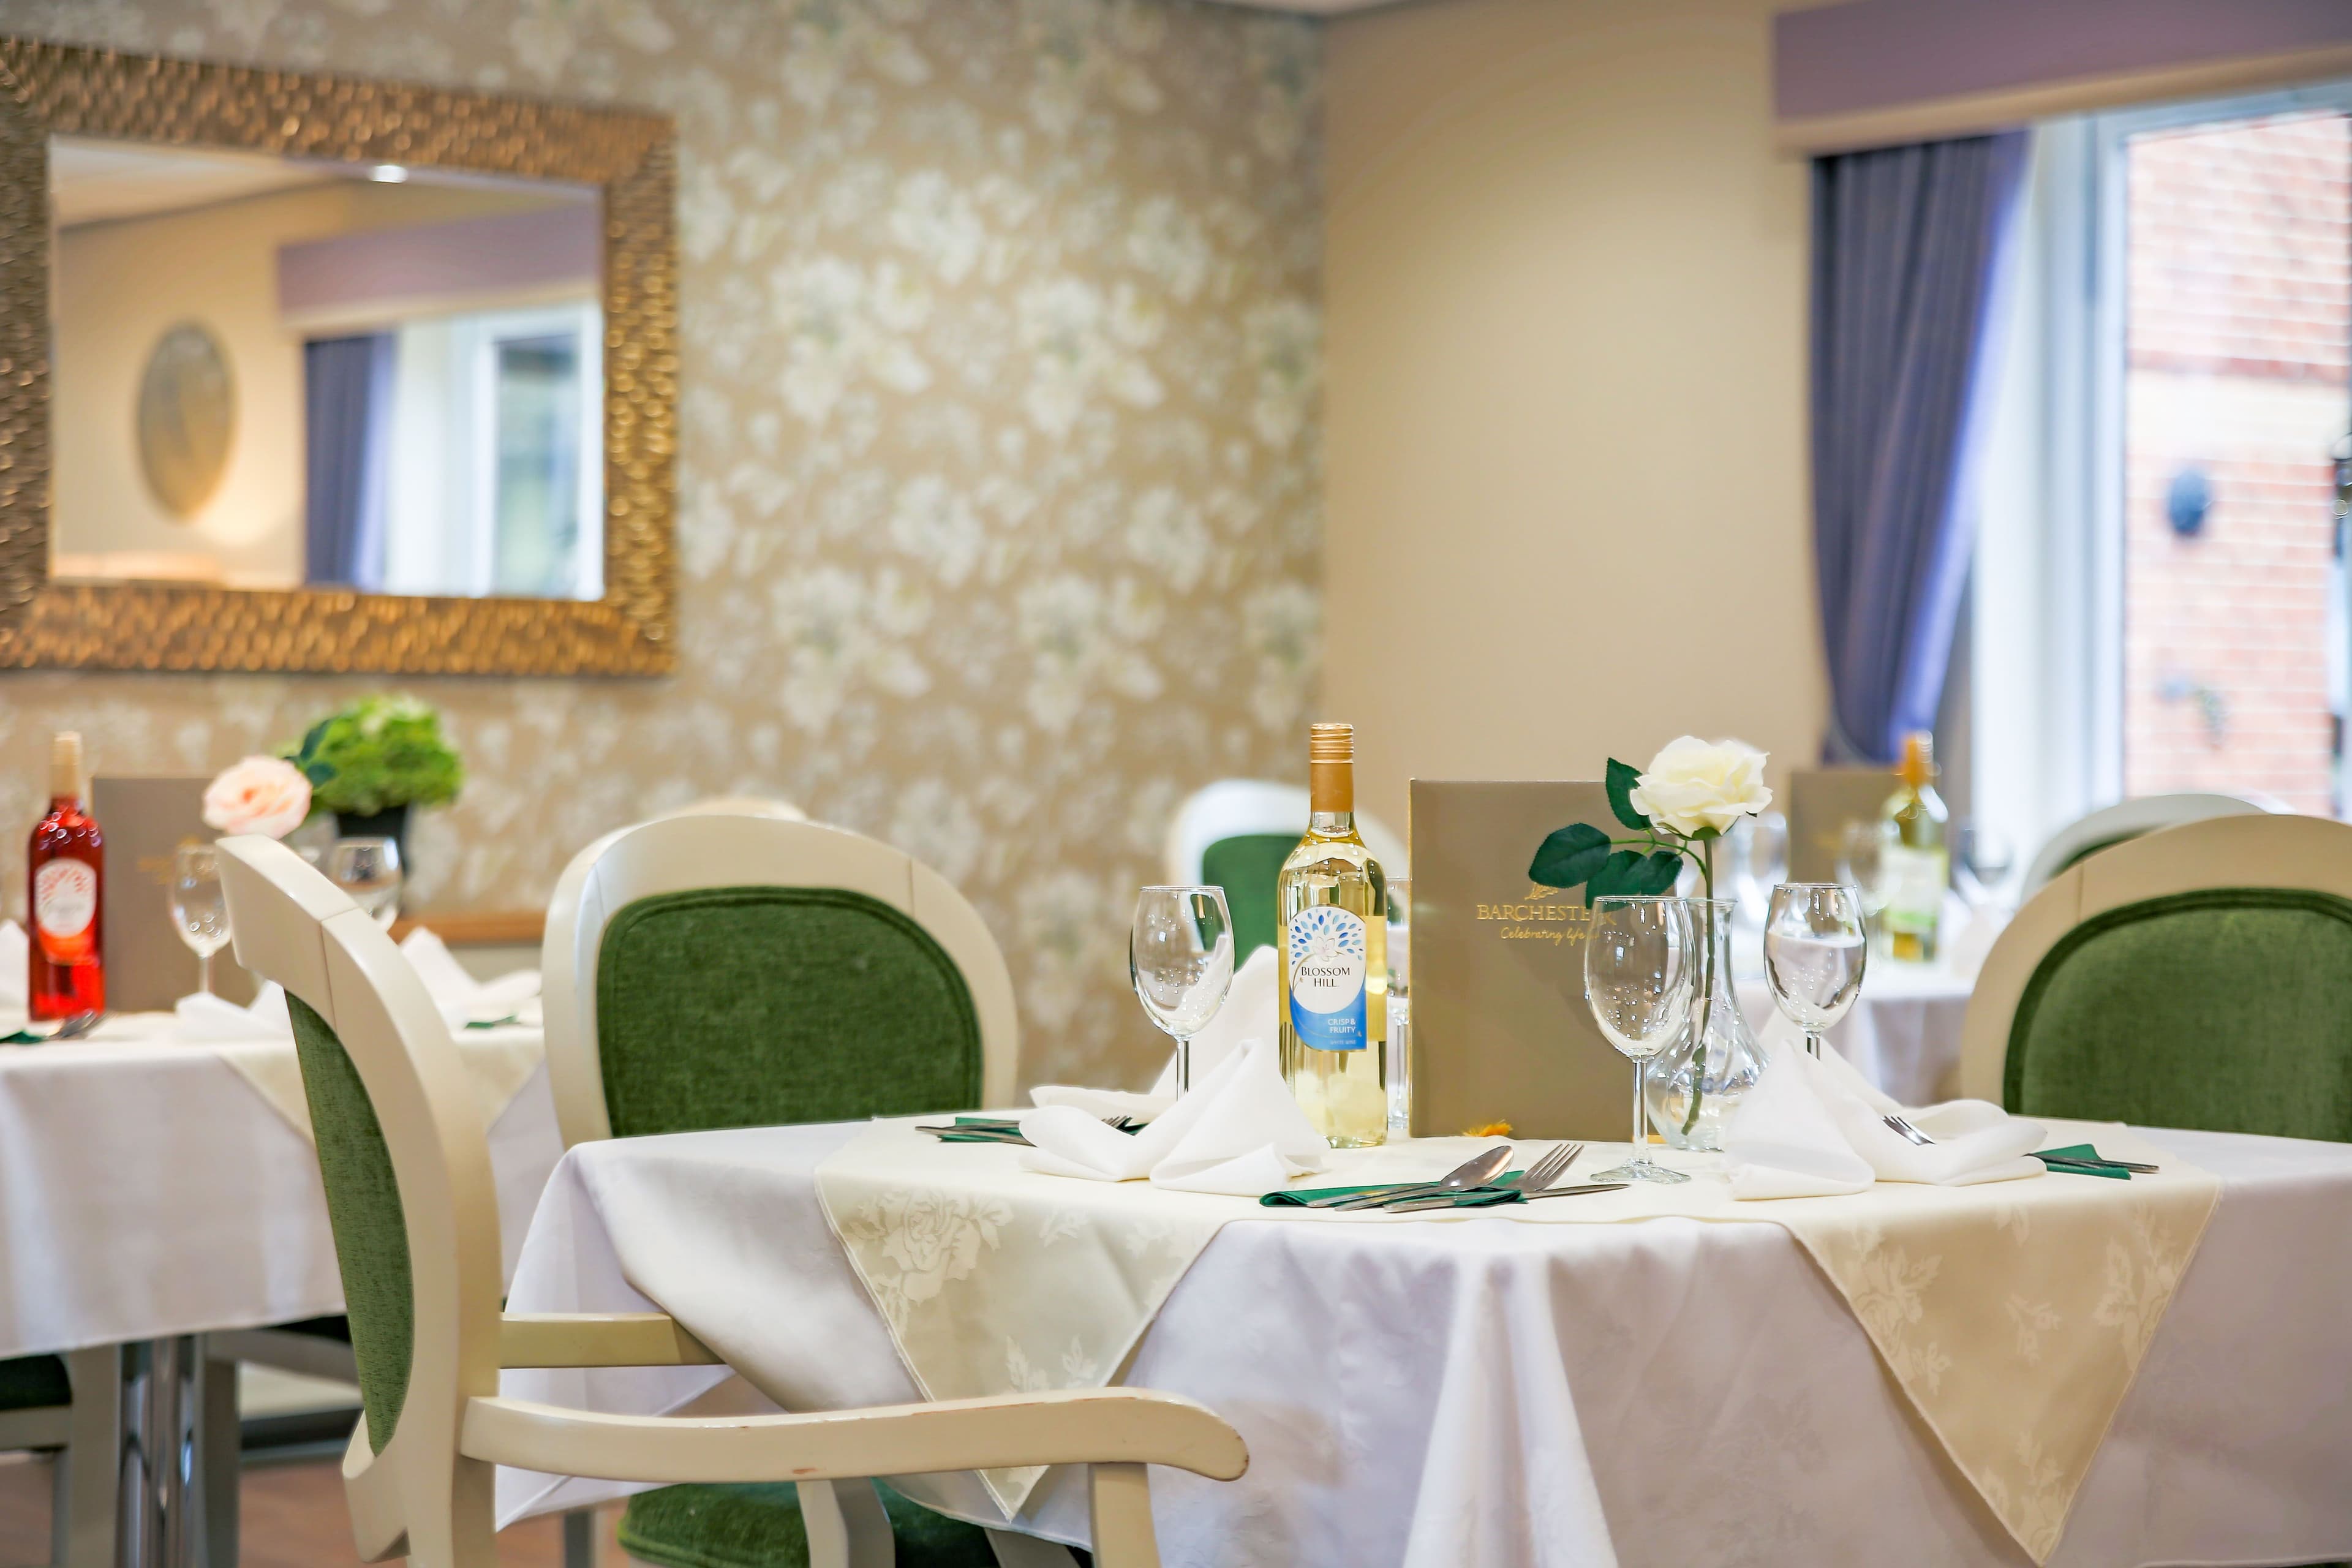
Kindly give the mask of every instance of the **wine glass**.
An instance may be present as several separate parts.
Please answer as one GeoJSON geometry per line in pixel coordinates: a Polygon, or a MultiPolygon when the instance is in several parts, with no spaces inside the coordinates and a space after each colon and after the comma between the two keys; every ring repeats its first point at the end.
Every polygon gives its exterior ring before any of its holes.
{"type": "Polygon", "coordinates": [[[401,860],[396,841],[387,837],[337,838],[327,859],[328,878],[387,931],[395,920],[403,880],[401,860]]]}
{"type": "Polygon", "coordinates": [[[229,942],[231,932],[215,849],[211,845],[184,844],[176,851],[170,904],[181,940],[194,951],[200,962],[200,994],[212,995],[212,963],[215,953],[229,942]]]}
{"type": "Polygon", "coordinates": [[[1130,934],[1130,975],[1137,994],[1152,1023],[1176,1042],[1176,1091],[1181,1096],[1192,1089],[1190,1040],[1219,1010],[1232,984],[1234,963],[1230,916],[1223,889],[1215,886],[1145,887],[1139,897],[1130,934]]]}
{"type": "Polygon", "coordinates": [[[1866,966],[1868,943],[1863,902],[1855,888],[1841,883],[1783,884],[1773,889],[1764,935],[1767,982],[1779,1010],[1804,1030],[1807,1051],[1818,1058],[1822,1054],[1823,1032],[1843,1018],[1856,1001],[1866,966]]]}
{"type": "Polygon", "coordinates": [[[1875,944],[1883,942],[1882,918],[1885,903],[1882,864],[1883,837],[1876,824],[1853,820],[1843,826],[1835,873],[1838,881],[1856,891],[1868,939],[1875,944]]]}
{"type": "Polygon", "coordinates": [[[1978,821],[1962,825],[1955,833],[1956,875],[1962,896],[1972,909],[1993,902],[2014,864],[2014,848],[2011,840],[1996,827],[1978,821]]]}
{"type": "Polygon", "coordinates": [[[1675,1184],[1688,1181],[1688,1174],[1656,1164],[1647,1157],[1643,1089],[1648,1061],[1670,1045],[1685,1028],[1697,989],[1699,954],[1688,901],[1678,898],[1608,896],[1594,900],[1586,936],[1585,998],[1605,1038],[1633,1063],[1632,1152],[1626,1164],[1600,1173],[1594,1180],[1675,1184]]]}
{"type": "Polygon", "coordinates": [[[1759,927],[1764,919],[1770,889],[1787,878],[1789,831],[1785,815],[1769,809],[1754,816],[1741,816],[1725,835],[1733,880],[1733,893],[1743,917],[1759,927]]]}
{"type": "Polygon", "coordinates": [[[1410,879],[1393,878],[1387,880],[1386,952],[1389,969],[1386,1001],[1389,1131],[1399,1136],[1409,1135],[1411,1101],[1411,908],[1412,884],[1410,879]]]}

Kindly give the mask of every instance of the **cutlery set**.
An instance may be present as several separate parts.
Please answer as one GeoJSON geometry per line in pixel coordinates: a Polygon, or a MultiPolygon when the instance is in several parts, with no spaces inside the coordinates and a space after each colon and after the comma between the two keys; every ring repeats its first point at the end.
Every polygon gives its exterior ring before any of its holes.
{"type": "Polygon", "coordinates": [[[1327,1194],[1304,1201],[1300,1206],[1344,1211],[1374,1210],[1401,1214],[1458,1206],[1478,1207],[1487,1205],[1621,1190],[1626,1183],[1597,1183],[1564,1187],[1556,1184],[1586,1146],[1580,1142],[1557,1144],[1526,1171],[1517,1175],[1500,1176],[1513,1152],[1509,1144],[1496,1145],[1432,1183],[1405,1184],[1327,1194]]]}

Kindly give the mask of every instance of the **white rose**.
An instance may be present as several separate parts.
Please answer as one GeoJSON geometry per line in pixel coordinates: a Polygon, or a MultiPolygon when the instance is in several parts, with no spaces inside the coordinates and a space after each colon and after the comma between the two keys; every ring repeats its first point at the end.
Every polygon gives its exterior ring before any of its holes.
{"type": "Polygon", "coordinates": [[[203,797],[203,820],[210,826],[226,834],[252,834],[279,839],[300,825],[310,813],[312,789],[304,773],[284,759],[257,755],[246,758],[221,773],[207,787],[203,797]]]}
{"type": "Polygon", "coordinates": [[[1688,735],[1670,742],[1655,756],[1628,796],[1634,808],[1658,824],[1686,837],[1706,828],[1726,831],[1739,816],[1759,813],[1770,804],[1773,794],[1762,784],[1766,754],[1736,740],[1710,743],[1688,735]]]}

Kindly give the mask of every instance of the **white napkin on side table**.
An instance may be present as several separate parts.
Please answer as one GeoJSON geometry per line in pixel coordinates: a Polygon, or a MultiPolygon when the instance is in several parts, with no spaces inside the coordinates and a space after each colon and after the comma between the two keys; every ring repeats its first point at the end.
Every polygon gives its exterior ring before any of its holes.
{"type": "Polygon", "coordinates": [[[1796,1041],[1780,1040],[1769,1045],[1769,1065],[1725,1130],[1724,1149],[1734,1197],[1756,1199],[1853,1194],[1881,1180],[1952,1185],[2039,1176],[2045,1168],[2030,1155],[2046,1136],[2041,1123],[2011,1116],[1987,1101],[1962,1100],[1905,1113],[1912,1124],[1936,1142],[1918,1146],[1885,1125],[1881,1117],[1902,1109],[1831,1049],[1816,1060],[1796,1041]]]}
{"type": "Polygon", "coordinates": [[[1024,1167],[1045,1173],[1113,1183],[1148,1177],[1157,1185],[1187,1191],[1255,1196],[1324,1167],[1328,1148],[1279,1077],[1273,1040],[1261,1037],[1246,1040],[1189,1093],[1175,1102],[1139,1133],[1118,1132],[1082,1109],[1067,1104],[1043,1106],[1020,1117],[1020,1131],[1034,1147],[1023,1155],[1024,1167]]]}

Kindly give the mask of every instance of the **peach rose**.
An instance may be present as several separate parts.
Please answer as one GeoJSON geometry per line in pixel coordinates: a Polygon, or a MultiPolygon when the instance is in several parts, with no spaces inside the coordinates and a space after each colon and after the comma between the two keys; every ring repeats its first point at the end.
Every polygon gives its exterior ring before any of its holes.
{"type": "Polygon", "coordinates": [[[245,758],[218,775],[205,790],[203,799],[203,819],[209,826],[226,834],[253,834],[278,839],[302,824],[310,810],[311,786],[305,774],[291,763],[279,758],[256,755],[245,758]]]}

